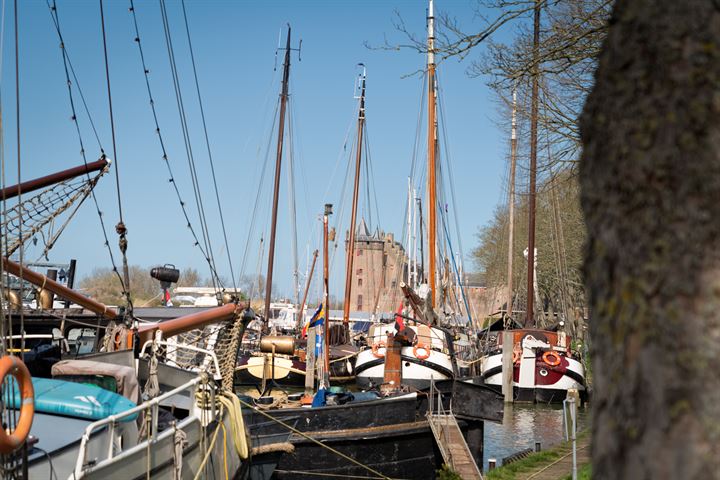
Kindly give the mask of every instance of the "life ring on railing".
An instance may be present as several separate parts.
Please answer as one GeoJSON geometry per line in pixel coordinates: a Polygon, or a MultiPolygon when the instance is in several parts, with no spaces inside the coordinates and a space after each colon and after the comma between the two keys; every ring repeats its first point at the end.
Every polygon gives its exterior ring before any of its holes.
{"type": "Polygon", "coordinates": [[[561,362],[561,356],[557,353],[554,351],[547,351],[542,355],[542,360],[547,364],[551,366],[556,366],[560,364],[561,362]],[[551,359],[552,356],[552,361],[551,359]]]}
{"type": "Polygon", "coordinates": [[[13,376],[16,380],[18,384],[21,398],[20,415],[17,424],[12,432],[8,433],[2,428],[0,428],[0,454],[10,454],[17,450],[25,441],[30,431],[32,425],[34,413],[34,392],[30,373],[25,365],[19,358],[12,356],[5,356],[0,359],[0,382],[4,382],[7,375],[13,376]]]}
{"type": "Polygon", "coordinates": [[[430,357],[431,351],[430,347],[421,342],[417,342],[413,348],[413,355],[419,360],[424,360],[430,357]],[[418,350],[422,350],[425,352],[421,355],[418,355],[418,350]]]}
{"type": "Polygon", "coordinates": [[[521,359],[521,352],[516,350],[517,351],[513,351],[513,353],[512,360],[514,364],[516,364],[520,363],[521,359]]]}
{"type": "Polygon", "coordinates": [[[385,342],[381,341],[372,344],[372,351],[373,355],[377,358],[384,358],[385,354],[379,352],[379,349],[383,348],[387,347],[386,346],[385,342]]]}

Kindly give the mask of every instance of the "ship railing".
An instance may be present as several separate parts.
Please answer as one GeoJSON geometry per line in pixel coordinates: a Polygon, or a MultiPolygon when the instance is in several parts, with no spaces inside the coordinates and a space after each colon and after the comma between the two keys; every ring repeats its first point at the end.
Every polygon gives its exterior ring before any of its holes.
{"type": "MultiPolygon", "coordinates": [[[[184,350],[205,355],[202,365],[198,365],[194,368],[197,372],[204,370],[210,365],[213,367],[212,378],[215,380],[221,380],[222,376],[217,355],[213,351],[191,345],[180,343],[157,340],[149,340],[144,343],[140,353],[140,358],[145,357],[147,348],[152,349],[154,343],[157,348],[164,347],[167,352],[174,350],[184,350]]],[[[165,363],[170,365],[174,364],[179,368],[188,368],[169,358],[165,363]]]]}
{"type": "MultiPolygon", "coordinates": [[[[451,424],[455,422],[452,411],[452,404],[450,404],[450,408],[446,409],[443,403],[442,393],[435,385],[434,378],[431,377],[431,382],[429,392],[428,420],[431,422],[431,428],[435,434],[440,448],[445,450],[444,446],[449,444],[449,440],[447,437],[451,424]],[[435,428],[440,426],[442,428],[435,428]]],[[[451,451],[447,448],[447,453],[451,458],[452,454],[451,451]]]]}
{"type": "Polygon", "coordinates": [[[21,334],[19,335],[13,335],[5,337],[6,342],[10,343],[15,340],[20,340],[21,342],[20,350],[24,352],[25,350],[25,340],[37,340],[48,339],[53,341],[58,341],[61,343],[61,347],[65,352],[69,351],[69,345],[67,339],[62,336],[56,336],[53,334],[21,334]]]}
{"type": "Polygon", "coordinates": [[[174,389],[166,392],[135,407],[125,411],[94,422],[87,426],[81,439],[74,472],[74,478],[81,478],[87,467],[93,468],[86,462],[88,443],[93,432],[107,426],[108,444],[106,456],[102,459],[93,459],[92,466],[96,465],[103,461],[114,458],[116,448],[115,435],[116,425],[123,419],[146,412],[150,412],[151,418],[151,434],[144,440],[151,443],[157,434],[160,404],[174,396],[190,390],[190,398],[195,398],[195,392],[199,384],[204,380],[203,375],[198,375],[197,377],[174,389]]]}

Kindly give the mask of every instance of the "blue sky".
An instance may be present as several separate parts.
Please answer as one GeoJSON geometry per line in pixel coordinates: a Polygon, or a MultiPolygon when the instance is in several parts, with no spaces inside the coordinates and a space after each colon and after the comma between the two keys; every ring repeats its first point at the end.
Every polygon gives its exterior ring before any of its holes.
{"type": "MultiPolygon", "coordinates": [[[[236,276],[243,256],[249,221],[257,189],[259,166],[270,138],[270,124],[278,94],[282,55],[275,56],[279,33],[288,21],[292,26],[293,46],[302,38],[301,61],[293,54],[291,84],[300,270],[305,271],[306,253],[318,247],[320,225],[316,219],[326,202],[338,204],[345,167],[348,155],[342,148],[348,130],[354,125],[356,104],[352,94],[359,61],[367,65],[367,124],[379,209],[373,225],[400,235],[404,220],[405,198],[421,98],[422,78],[408,75],[424,67],[425,56],[411,50],[389,51],[367,49],[364,45],[406,41],[391,25],[396,10],[410,29],[424,36],[426,7],[425,1],[302,1],[233,2],[187,0],[187,9],[211,144],[236,276]]],[[[169,184],[154,126],[127,0],[110,1],[105,6],[123,214],[129,230],[129,263],[144,265],[172,263],[181,268],[194,266],[206,277],[209,272],[185,225],[177,200],[169,184]]],[[[496,127],[497,106],[483,79],[466,76],[467,63],[450,60],[440,66],[446,124],[455,176],[461,237],[467,264],[478,227],[488,222],[501,195],[508,136],[496,127]]],[[[44,0],[20,1],[20,59],[22,174],[24,180],[82,163],[70,110],[58,38],[44,0]]],[[[67,46],[105,150],[112,156],[98,1],[58,1],[61,27],[67,46]]],[[[158,3],[137,1],[136,10],[161,128],[182,195],[198,228],[158,3]]],[[[167,6],[194,151],[220,275],[230,278],[214,198],[179,2],[168,0],[167,6]]],[[[77,257],[81,277],[97,266],[110,266],[93,205],[87,202],[51,253],[51,260],[62,262],[77,257]]],[[[6,6],[2,80],[2,98],[7,184],[16,180],[14,53],[11,3],[6,6]]],[[[287,210],[287,178],[283,175],[275,282],[281,293],[291,292],[291,251],[287,210]]],[[[95,188],[117,256],[117,237],[112,228],[118,219],[114,170],[95,188]]],[[[474,0],[439,1],[435,8],[457,17],[467,30],[481,29],[474,0]]],[[[89,162],[100,155],[84,113],[79,113],[89,162]]],[[[245,274],[257,272],[258,236],[251,241],[245,274]]],[[[340,257],[333,270],[335,293],[342,283],[343,263],[340,257]]],[[[269,209],[269,189],[259,213],[263,229],[269,209]]],[[[347,224],[336,226],[342,239],[347,224]]]]}

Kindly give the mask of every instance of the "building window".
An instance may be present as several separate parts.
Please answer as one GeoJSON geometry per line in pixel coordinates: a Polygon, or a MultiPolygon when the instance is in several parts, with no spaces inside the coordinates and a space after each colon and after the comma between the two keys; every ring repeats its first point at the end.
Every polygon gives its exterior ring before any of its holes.
{"type": "Polygon", "coordinates": [[[359,249],[357,251],[357,256],[362,256],[363,254],[363,250],[359,249]]]}
{"type": "Polygon", "coordinates": [[[397,283],[394,279],[391,283],[391,288],[394,288],[392,289],[396,288],[396,283],[397,283]]]}
{"type": "Polygon", "coordinates": [[[358,310],[362,310],[363,295],[358,295],[357,300],[357,308],[358,310]]]}
{"type": "Polygon", "coordinates": [[[356,271],[356,275],[361,275],[363,274],[363,270],[362,268],[358,268],[356,271]]]}
{"type": "Polygon", "coordinates": [[[363,283],[363,282],[362,278],[358,278],[358,287],[362,287],[363,283]]]}

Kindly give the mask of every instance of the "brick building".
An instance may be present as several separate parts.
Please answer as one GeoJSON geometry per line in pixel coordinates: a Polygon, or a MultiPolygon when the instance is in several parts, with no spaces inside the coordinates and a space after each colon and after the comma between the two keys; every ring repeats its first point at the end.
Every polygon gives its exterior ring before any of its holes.
{"type": "MultiPolygon", "coordinates": [[[[403,247],[400,243],[395,241],[392,233],[385,233],[379,230],[371,234],[364,218],[357,225],[352,277],[351,301],[350,310],[372,312],[376,300],[377,304],[376,312],[394,312],[402,299],[401,282],[407,282],[407,257],[403,247]]],[[[348,241],[346,236],[346,252],[348,247],[348,241]]]]}

